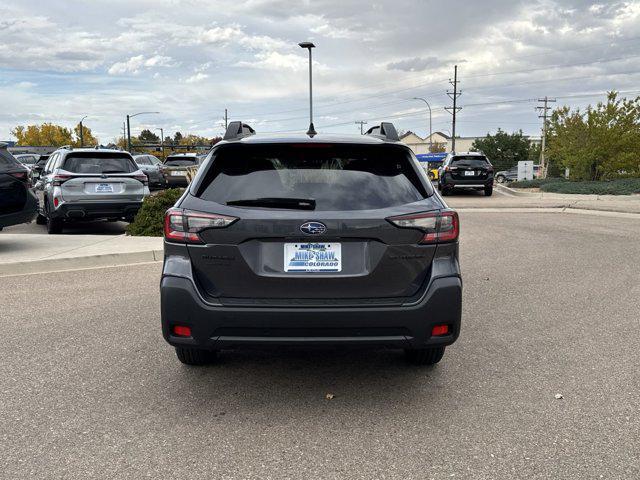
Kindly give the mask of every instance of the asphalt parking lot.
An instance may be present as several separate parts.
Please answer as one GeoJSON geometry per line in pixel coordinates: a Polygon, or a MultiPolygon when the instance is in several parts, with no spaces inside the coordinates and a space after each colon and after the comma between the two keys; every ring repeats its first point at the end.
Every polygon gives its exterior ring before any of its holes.
{"type": "Polygon", "coordinates": [[[2,278],[3,292],[0,405],[0,478],[311,478],[483,478],[638,478],[640,474],[640,375],[638,367],[640,278],[638,271],[640,220],[556,213],[462,212],[461,258],[464,280],[463,327],[461,337],[436,368],[408,367],[399,351],[387,350],[263,350],[224,352],[220,364],[204,368],[182,367],[160,335],[158,287],[159,264],[2,278]]]}

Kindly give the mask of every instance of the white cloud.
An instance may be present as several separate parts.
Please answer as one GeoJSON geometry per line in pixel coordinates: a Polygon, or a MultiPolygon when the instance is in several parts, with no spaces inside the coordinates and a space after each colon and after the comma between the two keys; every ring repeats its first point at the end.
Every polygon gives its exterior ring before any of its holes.
{"type": "Polygon", "coordinates": [[[129,73],[138,74],[141,70],[156,67],[168,67],[172,65],[172,58],[165,56],[157,55],[147,58],[141,55],[131,57],[126,61],[114,63],[108,70],[108,74],[115,75],[129,73]]]}
{"type": "Polygon", "coordinates": [[[185,80],[185,83],[197,83],[209,78],[209,75],[201,72],[199,72],[189,77],[185,80]]]}

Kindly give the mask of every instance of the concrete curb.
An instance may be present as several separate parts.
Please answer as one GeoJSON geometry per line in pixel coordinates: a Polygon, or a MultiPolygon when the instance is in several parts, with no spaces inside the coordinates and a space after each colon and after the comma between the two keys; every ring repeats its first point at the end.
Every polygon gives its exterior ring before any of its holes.
{"type": "Polygon", "coordinates": [[[146,251],[95,255],[63,258],[47,259],[31,261],[2,263],[0,266],[0,277],[21,275],[39,273],[48,273],[67,270],[77,270],[89,268],[109,267],[140,264],[162,261],[164,253],[163,250],[150,250],[146,251]]]}
{"type": "Polygon", "coordinates": [[[515,189],[504,186],[506,185],[495,183],[494,188],[507,195],[522,197],[535,198],[542,198],[542,193],[532,192],[525,192],[515,189]]]}
{"type": "Polygon", "coordinates": [[[477,213],[539,213],[570,214],[576,214],[609,217],[635,219],[640,219],[640,213],[620,212],[603,210],[583,209],[575,207],[565,206],[560,206],[556,207],[503,207],[499,208],[493,207],[480,207],[476,208],[470,207],[454,208],[458,213],[468,213],[472,212],[477,213]]]}

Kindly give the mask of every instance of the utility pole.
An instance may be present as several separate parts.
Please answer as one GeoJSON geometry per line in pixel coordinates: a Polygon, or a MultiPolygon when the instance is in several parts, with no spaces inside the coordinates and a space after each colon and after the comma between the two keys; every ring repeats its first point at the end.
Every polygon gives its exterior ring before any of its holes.
{"type": "Polygon", "coordinates": [[[445,110],[452,114],[452,152],[455,152],[456,126],[456,115],[462,108],[457,106],[457,98],[463,93],[458,90],[457,69],[457,64],[454,67],[454,77],[453,81],[449,80],[449,82],[453,87],[453,92],[447,90],[447,95],[452,99],[453,103],[453,107],[445,107],[445,110]]]}
{"type": "Polygon", "coordinates": [[[228,127],[228,112],[226,108],[225,109],[225,114],[224,118],[225,122],[225,133],[228,127]]]}
{"type": "Polygon", "coordinates": [[[359,124],[360,126],[360,130],[362,136],[364,133],[363,126],[367,124],[369,122],[365,121],[362,121],[356,121],[355,124],[359,124]]]}
{"type": "Polygon", "coordinates": [[[537,101],[543,103],[535,108],[543,113],[537,116],[543,120],[541,149],[540,156],[540,168],[542,172],[542,178],[547,178],[547,168],[545,154],[546,143],[547,129],[547,124],[548,112],[552,107],[548,106],[548,103],[552,102],[556,102],[556,99],[552,99],[546,96],[543,98],[539,98],[537,101]]]}
{"type": "Polygon", "coordinates": [[[126,146],[126,124],[127,123],[123,122],[122,129],[122,137],[124,146],[126,146]]]}

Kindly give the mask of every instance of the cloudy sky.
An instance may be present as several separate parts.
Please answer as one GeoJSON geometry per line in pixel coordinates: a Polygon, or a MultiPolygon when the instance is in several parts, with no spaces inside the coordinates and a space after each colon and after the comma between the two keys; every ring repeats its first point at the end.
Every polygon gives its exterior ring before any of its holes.
{"type": "Polygon", "coordinates": [[[49,121],[71,127],[87,114],[86,123],[104,143],[120,135],[125,114],[143,111],[161,112],[132,119],[132,132],[163,126],[166,134],[178,131],[209,136],[222,133],[223,109],[228,108],[230,118],[251,122],[260,132],[305,131],[307,126],[307,55],[296,43],[307,40],[314,41],[315,124],[319,131],[356,133],[358,119],[373,123],[389,118],[401,129],[424,134],[428,127],[425,105],[411,97],[425,97],[433,107],[433,130],[450,131],[447,90],[454,65],[458,64],[461,95],[458,134],[479,136],[500,127],[536,135],[540,132],[534,99],[543,96],[557,97],[558,105],[584,106],[602,99],[605,90],[615,89],[634,97],[640,93],[640,1],[532,0],[362,1],[328,0],[120,0],[81,2],[57,0],[3,0],[0,10],[0,140],[9,138],[13,126],[49,121]]]}

